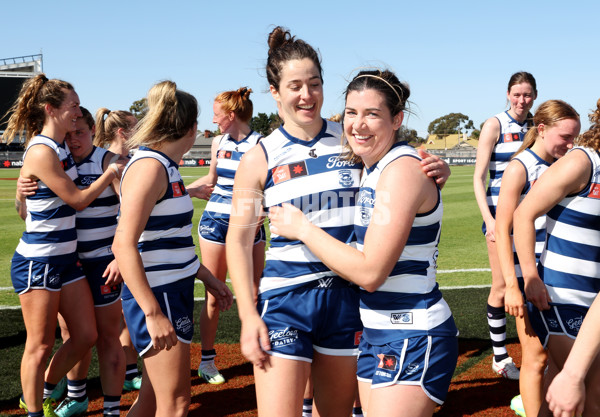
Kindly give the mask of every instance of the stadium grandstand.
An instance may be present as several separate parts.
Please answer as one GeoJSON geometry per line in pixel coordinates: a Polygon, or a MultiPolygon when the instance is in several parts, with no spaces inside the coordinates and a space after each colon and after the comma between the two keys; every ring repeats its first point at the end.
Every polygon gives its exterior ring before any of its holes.
{"type": "MultiPolygon", "coordinates": [[[[43,71],[43,59],[42,54],[7,58],[0,58],[0,135],[3,134],[8,118],[7,113],[18,96],[21,87],[26,80],[43,71]]],[[[10,144],[0,141],[0,156],[3,166],[20,166],[23,149],[21,142],[17,140],[10,144]]]]}

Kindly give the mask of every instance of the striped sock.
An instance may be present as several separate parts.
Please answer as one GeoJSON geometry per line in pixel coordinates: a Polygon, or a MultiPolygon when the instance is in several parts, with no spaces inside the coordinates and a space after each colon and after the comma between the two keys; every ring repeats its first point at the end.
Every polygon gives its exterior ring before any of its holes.
{"type": "Polygon", "coordinates": [[[311,398],[304,398],[303,403],[303,410],[302,417],[312,417],[313,399],[311,398]]]}
{"type": "Polygon", "coordinates": [[[201,350],[201,362],[206,362],[206,363],[210,362],[214,362],[214,360],[216,356],[216,351],[215,349],[211,349],[209,350],[201,350]]]}
{"type": "Polygon", "coordinates": [[[103,410],[103,417],[110,416],[120,416],[120,402],[121,396],[114,396],[104,395],[103,410]]]}
{"type": "Polygon", "coordinates": [[[487,307],[487,316],[490,335],[492,342],[494,357],[496,362],[499,362],[509,357],[505,344],[506,338],[506,315],[504,307],[494,307],[488,304],[487,307]]]}
{"type": "Polygon", "coordinates": [[[50,397],[57,384],[52,384],[48,382],[45,381],[44,384],[43,398],[45,401],[45,399],[50,397]]]}
{"type": "Polygon", "coordinates": [[[67,397],[80,402],[85,400],[87,396],[87,379],[77,380],[73,380],[67,379],[67,397]]]}
{"type": "Polygon", "coordinates": [[[134,364],[127,364],[126,366],[126,370],[125,379],[131,381],[137,376],[139,375],[139,372],[137,367],[137,363],[132,363],[134,364]]]}

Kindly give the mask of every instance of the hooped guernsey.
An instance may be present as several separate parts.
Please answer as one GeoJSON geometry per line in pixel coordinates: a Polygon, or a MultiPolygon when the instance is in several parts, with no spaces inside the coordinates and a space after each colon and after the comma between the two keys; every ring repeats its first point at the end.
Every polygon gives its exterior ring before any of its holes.
{"type": "MultiPolygon", "coordinates": [[[[449,307],[443,298],[436,280],[438,248],[443,210],[441,194],[438,188],[438,204],[427,213],[418,213],[415,218],[404,249],[386,281],[373,293],[360,288],[360,314],[364,327],[363,336],[371,345],[382,345],[388,342],[416,336],[430,335],[439,336],[456,336],[458,332],[449,307]]],[[[395,144],[382,159],[369,169],[365,168],[361,182],[354,222],[357,249],[362,250],[367,229],[372,220],[372,216],[377,197],[376,192],[377,183],[384,169],[392,162],[401,157],[410,157],[421,160],[415,149],[403,141],[395,144]]]]}
{"type": "MultiPolygon", "coordinates": [[[[155,159],[163,165],[168,179],[168,186],[164,196],[154,206],[138,242],[138,247],[142,260],[149,285],[153,288],[178,281],[195,275],[200,265],[195,249],[191,233],[192,228],[193,204],[178,170],[178,164],[159,151],[142,146],[134,155],[123,172],[124,179],[129,168],[140,159],[149,158],[155,159]]],[[[128,290],[125,285],[124,296],[128,296],[128,290]]]]}
{"type": "MultiPolygon", "coordinates": [[[[111,186],[107,186],[102,192],[88,207],[76,213],[77,249],[79,259],[83,261],[96,261],[114,258],[111,248],[117,224],[117,217],[120,203],[118,197],[111,186]]],[[[104,174],[103,164],[108,153],[106,149],[94,146],[91,153],[82,161],[76,164],[78,173],[78,177],[75,183],[81,189],[86,188],[104,174]]]]}
{"type": "MultiPolygon", "coordinates": [[[[521,193],[519,202],[521,202],[534,184],[548,168],[550,164],[541,158],[528,148],[513,158],[520,162],[526,171],[526,182],[521,193]]],[[[535,221],[536,241],[535,245],[536,263],[538,263],[545,243],[546,235],[546,215],[538,217],[535,221]]],[[[513,252],[515,271],[517,278],[522,278],[522,274],[515,248],[513,243],[513,252]]]]}
{"type": "Polygon", "coordinates": [[[235,174],[239,166],[242,156],[249,150],[259,142],[262,137],[258,132],[251,131],[245,138],[239,141],[235,141],[228,133],[221,138],[217,152],[217,182],[209,200],[203,213],[203,217],[208,215],[211,219],[228,221],[230,216],[234,181],[235,174]]]}
{"type": "MultiPolygon", "coordinates": [[[[546,286],[552,301],[551,306],[572,305],[589,308],[600,290],[600,156],[598,151],[582,147],[576,147],[568,152],[585,152],[591,163],[591,176],[587,186],[581,192],[566,197],[547,213],[547,241],[538,266],[539,273],[546,286]]],[[[572,325],[581,326],[581,321],[572,325]]]]}
{"type": "MultiPolygon", "coordinates": [[[[289,202],[302,210],[311,222],[342,242],[349,243],[353,235],[353,219],[361,169],[361,165],[349,162],[341,158],[341,126],[337,123],[324,120],[323,127],[317,136],[310,141],[304,141],[292,136],[281,127],[259,143],[263,148],[268,166],[268,170],[264,192],[264,206],[267,210],[284,202],[289,202]]],[[[326,280],[337,276],[328,268],[300,241],[286,239],[272,232],[270,246],[266,254],[266,262],[258,293],[271,295],[277,295],[318,280],[326,280]]]]}
{"type": "MultiPolygon", "coordinates": [[[[520,123],[510,116],[508,110],[495,116],[500,124],[500,133],[491,155],[489,165],[489,178],[488,187],[486,192],[488,208],[495,219],[495,217],[502,176],[512,156],[520,147],[528,128],[527,122],[520,123]]],[[[486,231],[485,221],[482,227],[484,235],[486,231]]]]}
{"type": "MultiPolygon", "coordinates": [[[[37,184],[38,188],[35,194],[27,197],[27,206],[26,229],[16,249],[17,253],[29,260],[58,265],[74,264],[77,259],[76,253],[77,237],[75,226],[76,210],[68,205],[40,180],[37,184]]],[[[47,146],[55,152],[66,175],[74,181],[77,177],[77,172],[75,163],[66,143],[59,144],[52,139],[42,135],[36,135],[29,143],[23,158],[32,146],[42,145],[47,146]]]]}

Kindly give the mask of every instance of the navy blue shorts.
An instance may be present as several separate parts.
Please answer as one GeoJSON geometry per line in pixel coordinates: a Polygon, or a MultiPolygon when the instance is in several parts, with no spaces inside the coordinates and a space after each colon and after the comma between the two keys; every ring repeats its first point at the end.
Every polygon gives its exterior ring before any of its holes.
{"type": "Polygon", "coordinates": [[[110,305],[120,300],[123,285],[122,283],[110,286],[105,284],[106,278],[102,276],[107,266],[111,263],[113,259],[107,259],[93,262],[87,261],[81,261],[81,267],[88,281],[94,302],[94,307],[100,307],[110,305]]]}
{"type": "Polygon", "coordinates": [[[63,286],[84,278],[84,275],[81,269],[76,263],[60,265],[50,264],[27,259],[15,252],[11,262],[11,280],[16,293],[21,294],[33,289],[43,289],[51,291],[60,291],[63,286]]]}
{"type": "MultiPolygon", "coordinates": [[[[164,315],[169,318],[174,328],[179,341],[187,344],[191,343],[193,335],[193,294],[195,277],[190,277],[173,283],[153,288],[151,288],[159,304],[164,315]]],[[[125,287],[123,292],[122,301],[122,307],[126,323],[130,333],[132,342],[141,357],[152,347],[152,341],[147,329],[145,315],[130,291],[125,287]]]]}
{"type": "Polygon", "coordinates": [[[549,335],[565,335],[573,339],[577,337],[580,327],[590,307],[575,305],[551,305],[551,309],[542,311],[538,310],[531,302],[527,302],[527,306],[530,322],[543,347],[546,349],[549,335]]]}
{"type": "Polygon", "coordinates": [[[419,385],[430,399],[439,404],[444,403],[456,365],[458,356],[458,342],[455,336],[417,336],[379,346],[371,345],[362,337],[360,345],[357,367],[357,376],[359,381],[371,383],[371,389],[386,387],[393,385],[419,385]]]}
{"type": "Polygon", "coordinates": [[[327,277],[292,290],[286,293],[265,299],[259,295],[257,308],[269,330],[271,349],[270,354],[291,359],[312,362],[314,351],[331,356],[356,356],[362,328],[359,311],[359,288],[338,277],[327,277]]]}
{"type": "MultiPolygon", "coordinates": [[[[211,217],[203,215],[200,221],[198,228],[199,237],[210,242],[224,245],[228,229],[229,223],[228,219],[219,219],[218,221],[211,217]]],[[[258,230],[254,240],[254,244],[266,241],[266,234],[264,224],[258,230]]]]}

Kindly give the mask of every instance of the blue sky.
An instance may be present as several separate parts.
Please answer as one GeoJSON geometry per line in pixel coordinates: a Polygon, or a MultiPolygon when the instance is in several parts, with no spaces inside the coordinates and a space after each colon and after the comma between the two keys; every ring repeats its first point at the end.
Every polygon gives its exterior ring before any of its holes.
{"type": "Polygon", "coordinates": [[[581,115],[584,130],[589,126],[587,116],[600,96],[600,60],[597,29],[600,4],[597,0],[504,2],[479,1],[355,1],[305,0],[301,2],[264,0],[226,1],[67,1],[43,2],[35,0],[5,2],[2,7],[0,58],[43,53],[44,70],[49,77],[67,80],[75,86],[83,105],[93,112],[100,107],[127,109],[134,101],[143,97],[155,82],[171,78],[178,87],[195,95],[201,107],[199,129],[217,129],[212,123],[212,102],[217,92],[251,86],[255,112],[272,113],[276,108],[268,90],[264,69],[267,55],[267,35],[276,24],[284,26],[319,50],[323,60],[325,100],[322,115],[328,117],[343,110],[343,92],[347,82],[358,69],[365,67],[388,67],[410,85],[413,115],[408,118],[407,125],[425,136],[430,121],[452,112],[465,113],[478,126],[488,118],[506,108],[506,85],[511,74],[521,70],[530,71],[537,79],[539,95],[533,109],[546,99],[562,99],[573,105],[581,115]]]}

